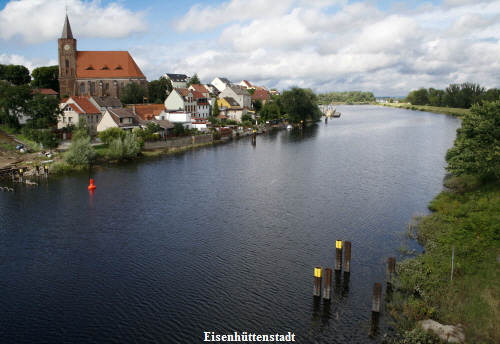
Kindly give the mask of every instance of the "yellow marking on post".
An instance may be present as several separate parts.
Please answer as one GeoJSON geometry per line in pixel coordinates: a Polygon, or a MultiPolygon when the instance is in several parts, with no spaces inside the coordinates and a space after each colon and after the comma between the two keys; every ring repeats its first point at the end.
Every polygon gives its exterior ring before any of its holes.
{"type": "Polygon", "coordinates": [[[315,267],[314,272],[314,276],[317,277],[322,277],[322,268],[320,267],[315,267]]]}
{"type": "Polygon", "coordinates": [[[342,240],[337,240],[336,243],[336,248],[338,249],[342,249],[342,240]]]}

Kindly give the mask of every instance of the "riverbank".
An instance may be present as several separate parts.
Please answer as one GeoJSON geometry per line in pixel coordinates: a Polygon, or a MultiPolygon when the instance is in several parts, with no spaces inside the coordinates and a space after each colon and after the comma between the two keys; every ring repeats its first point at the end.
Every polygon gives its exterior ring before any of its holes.
{"type": "MultiPolygon", "coordinates": [[[[442,323],[462,327],[466,335],[466,343],[500,343],[500,221],[500,182],[481,183],[470,178],[452,178],[446,180],[445,186],[452,188],[437,195],[428,207],[434,212],[420,220],[417,230],[418,241],[424,246],[425,252],[417,257],[399,263],[397,268],[398,276],[395,281],[396,290],[387,306],[387,310],[392,317],[396,326],[409,338],[415,338],[415,332],[411,332],[417,325],[418,321],[430,318],[442,323]]],[[[404,341],[410,343],[417,341],[404,341]]]]}
{"type": "Polygon", "coordinates": [[[470,109],[454,108],[442,107],[438,107],[422,105],[414,105],[407,103],[374,103],[373,105],[392,107],[403,109],[418,111],[423,111],[427,112],[443,114],[450,115],[460,118],[465,115],[470,113],[470,109]]]}

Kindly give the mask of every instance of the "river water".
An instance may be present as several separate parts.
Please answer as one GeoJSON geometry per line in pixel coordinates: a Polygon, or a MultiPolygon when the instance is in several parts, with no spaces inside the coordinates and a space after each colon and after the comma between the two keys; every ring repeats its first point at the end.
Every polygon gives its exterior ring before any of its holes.
{"type": "MultiPolygon", "coordinates": [[[[277,131],[259,135],[255,147],[248,137],[215,146],[193,149],[182,153],[107,166],[96,171],[38,178],[38,186],[14,184],[9,180],[0,180],[0,186],[14,187],[14,192],[0,192],[0,341],[4,343],[200,343],[208,334],[293,334],[299,343],[376,343],[390,329],[383,309],[379,319],[372,318],[371,303],[373,283],[386,283],[385,269],[388,257],[404,258],[397,251],[405,241],[403,233],[413,214],[427,212],[427,204],[442,188],[446,150],[452,146],[459,120],[445,115],[374,106],[338,106],[343,116],[297,130],[277,131]],[[313,274],[315,266],[334,268],[336,240],[352,241],[351,274],[335,274],[332,301],[313,298],[313,274]],[[86,189],[92,177],[97,187],[93,194],[86,189]]],[[[420,249],[416,243],[408,242],[409,249],[420,249]]]]}

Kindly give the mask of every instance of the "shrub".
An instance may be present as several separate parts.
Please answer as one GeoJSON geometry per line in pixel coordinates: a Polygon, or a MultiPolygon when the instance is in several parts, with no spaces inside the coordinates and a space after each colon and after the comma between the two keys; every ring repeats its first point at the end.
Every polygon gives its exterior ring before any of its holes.
{"type": "Polygon", "coordinates": [[[134,133],[128,132],[123,139],[123,140],[118,138],[112,141],[109,148],[108,155],[109,158],[115,160],[120,160],[129,159],[135,157],[139,154],[140,150],[140,146],[137,137],[134,133]]]}
{"type": "Polygon", "coordinates": [[[71,146],[65,154],[65,158],[66,162],[72,165],[90,165],[95,159],[96,153],[91,144],[89,137],[83,137],[78,139],[72,139],[72,143],[71,146]]]}
{"type": "Polygon", "coordinates": [[[98,133],[98,136],[100,140],[104,143],[109,144],[116,139],[123,139],[125,135],[125,132],[121,129],[116,127],[112,127],[98,133]]]}

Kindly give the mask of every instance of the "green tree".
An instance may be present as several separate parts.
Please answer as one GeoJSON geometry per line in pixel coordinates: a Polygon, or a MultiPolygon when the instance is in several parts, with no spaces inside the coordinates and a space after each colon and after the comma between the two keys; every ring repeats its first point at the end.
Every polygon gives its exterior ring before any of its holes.
{"type": "Polygon", "coordinates": [[[254,100],[253,103],[253,107],[254,109],[257,113],[262,109],[263,105],[262,100],[261,100],[257,99],[259,100],[254,100]]]}
{"type": "Polygon", "coordinates": [[[456,84],[451,84],[445,89],[445,93],[443,97],[443,106],[455,108],[459,108],[460,106],[460,85],[456,84]]]}
{"type": "Polygon", "coordinates": [[[407,95],[406,100],[408,102],[412,104],[413,105],[425,105],[429,104],[429,94],[427,89],[423,88],[420,89],[412,91],[407,95]]]}
{"type": "Polygon", "coordinates": [[[168,86],[170,83],[170,88],[171,86],[170,80],[167,79],[163,76],[158,79],[159,80],[154,80],[149,83],[148,88],[149,93],[149,97],[153,102],[157,104],[161,104],[164,103],[167,97],[168,86]]]}
{"type": "Polygon", "coordinates": [[[491,88],[493,89],[488,89],[481,98],[481,100],[482,102],[487,101],[493,101],[500,100],[500,89],[496,88],[491,88]]]}
{"type": "Polygon", "coordinates": [[[279,119],[281,118],[281,112],[280,108],[277,103],[271,102],[273,103],[266,103],[263,107],[259,113],[260,115],[261,120],[266,121],[268,120],[279,119]]]}
{"type": "Polygon", "coordinates": [[[477,84],[467,82],[460,85],[460,95],[459,99],[460,99],[459,107],[462,108],[469,109],[473,104],[477,103],[480,99],[485,93],[485,89],[477,84]]]}
{"type": "Polygon", "coordinates": [[[252,122],[253,120],[253,119],[252,115],[247,113],[248,114],[243,114],[241,117],[241,121],[243,122],[248,121],[252,122]]]}
{"type": "Polygon", "coordinates": [[[462,122],[462,126],[457,131],[457,137],[452,148],[447,151],[446,158],[448,163],[447,170],[457,176],[464,175],[472,175],[486,179],[500,179],[500,101],[486,102],[482,105],[477,104],[472,106],[469,114],[463,117],[462,122]]]}
{"type": "Polygon", "coordinates": [[[290,88],[290,90],[284,91],[280,97],[285,111],[291,122],[296,123],[309,120],[318,122],[322,114],[318,106],[317,96],[309,89],[303,89],[295,86],[290,88]]]}
{"type": "Polygon", "coordinates": [[[187,83],[187,87],[189,87],[191,85],[201,84],[201,82],[197,74],[196,73],[190,78],[189,79],[187,83]]]}
{"type": "Polygon", "coordinates": [[[31,86],[34,88],[42,89],[46,88],[51,89],[59,93],[59,82],[58,77],[59,73],[59,69],[58,64],[54,66],[42,67],[35,68],[30,75],[34,78],[31,82],[31,86]]]}
{"type": "Polygon", "coordinates": [[[221,123],[221,119],[217,117],[208,117],[208,121],[213,125],[219,126],[221,123]]]}
{"type": "Polygon", "coordinates": [[[56,126],[58,121],[58,116],[63,114],[63,112],[59,107],[59,99],[53,96],[41,94],[42,93],[35,93],[31,99],[27,101],[25,111],[25,115],[29,117],[27,121],[27,126],[34,128],[47,128],[56,126]]]}
{"type": "Polygon", "coordinates": [[[120,100],[123,104],[135,104],[142,103],[145,95],[145,91],[142,87],[142,86],[136,83],[130,83],[124,87],[121,95],[120,100]]]}
{"type": "Polygon", "coordinates": [[[444,94],[444,91],[442,90],[437,90],[433,88],[429,88],[429,105],[432,106],[441,107],[442,105],[443,98],[444,94]]]}
{"type": "Polygon", "coordinates": [[[108,157],[115,160],[119,160],[130,159],[136,157],[140,152],[140,147],[139,142],[137,137],[134,133],[129,131],[125,133],[123,139],[119,138],[116,139],[111,142],[108,153],[108,157]]]}
{"type": "Polygon", "coordinates": [[[117,139],[123,139],[125,135],[125,134],[124,130],[117,127],[112,127],[98,133],[98,136],[102,143],[109,144],[113,141],[117,139]]]}
{"type": "Polygon", "coordinates": [[[218,116],[220,112],[219,107],[217,101],[217,99],[214,99],[214,104],[212,108],[212,117],[214,117],[218,116]]]}
{"type": "Polygon", "coordinates": [[[12,64],[4,66],[4,76],[3,74],[4,79],[10,82],[15,85],[23,85],[28,84],[31,80],[30,74],[28,69],[24,66],[20,65],[13,65],[12,64]]]}
{"type": "Polygon", "coordinates": [[[0,81],[0,122],[12,128],[19,128],[19,119],[26,110],[27,103],[33,96],[31,89],[26,83],[25,85],[13,86],[8,82],[0,81]]]}

